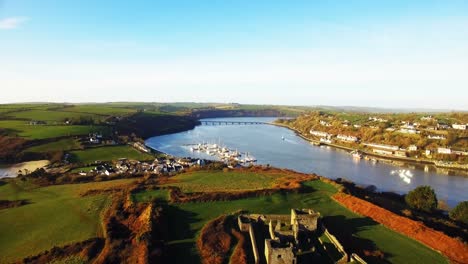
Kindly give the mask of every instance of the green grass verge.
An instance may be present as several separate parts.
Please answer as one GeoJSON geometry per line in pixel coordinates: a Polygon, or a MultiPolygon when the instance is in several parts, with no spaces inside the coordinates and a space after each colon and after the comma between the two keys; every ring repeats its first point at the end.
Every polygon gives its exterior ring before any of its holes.
{"type": "Polygon", "coordinates": [[[172,183],[167,185],[180,187],[185,192],[205,192],[228,191],[241,191],[263,189],[271,188],[276,179],[282,176],[281,174],[264,173],[266,174],[257,173],[230,171],[229,172],[217,171],[200,171],[194,172],[180,174],[172,178],[174,180],[178,183],[172,183]]]}
{"type": "Polygon", "coordinates": [[[99,235],[101,231],[101,212],[110,203],[110,198],[106,195],[101,195],[81,197],[80,193],[90,189],[98,189],[111,187],[132,182],[131,178],[106,182],[66,185],[60,185],[40,188],[19,180],[0,186],[0,199],[12,200],[25,199],[30,203],[20,207],[0,210],[0,262],[10,262],[51,249],[54,246],[60,246],[85,240],[99,235]]]}
{"type": "Polygon", "coordinates": [[[365,243],[374,243],[376,247],[385,253],[386,259],[382,262],[401,263],[447,263],[446,259],[441,255],[416,241],[390,230],[368,218],[361,217],[353,213],[332,200],[330,196],[336,192],[334,187],[320,181],[313,181],[306,184],[311,192],[299,194],[277,194],[268,196],[230,201],[176,204],[166,205],[166,213],[169,219],[178,219],[170,222],[169,229],[170,238],[168,242],[168,249],[175,263],[200,263],[195,244],[198,233],[204,224],[220,215],[234,212],[241,209],[254,213],[275,214],[290,214],[290,208],[312,208],[321,213],[328,225],[328,228],[337,232],[346,232],[350,231],[361,241],[365,243]]]}
{"type": "Polygon", "coordinates": [[[64,151],[76,149],[80,149],[81,145],[78,140],[71,138],[67,138],[65,139],[60,140],[53,142],[44,144],[28,148],[28,149],[24,150],[24,152],[31,152],[42,153],[52,151],[57,151],[61,150],[64,151]]]}
{"type": "Polygon", "coordinates": [[[112,146],[89,148],[89,149],[74,151],[71,152],[72,156],[72,161],[81,163],[86,164],[92,163],[98,160],[101,161],[109,161],[116,160],[122,158],[132,159],[137,160],[151,160],[155,158],[151,155],[139,152],[132,147],[127,145],[123,146],[112,146]]]}

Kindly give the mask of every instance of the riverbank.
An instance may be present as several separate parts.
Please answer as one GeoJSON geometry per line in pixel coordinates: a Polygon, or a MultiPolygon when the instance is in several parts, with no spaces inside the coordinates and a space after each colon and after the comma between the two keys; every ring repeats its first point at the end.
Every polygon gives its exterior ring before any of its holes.
{"type": "Polygon", "coordinates": [[[24,162],[16,164],[10,165],[2,165],[2,167],[0,167],[0,178],[18,177],[18,171],[22,171],[22,173],[35,171],[37,169],[43,168],[49,164],[49,160],[37,160],[39,161],[34,161],[24,162]]]}
{"type": "MultiPolygon", "coordinates": [[[[392,161],[408,163],[410,164],[427,165],[433,166],[437,168],[448,169],[460,171],[464,172],[468,172],[468,165],[450,164],[439,161],[435,161],[426,159],[419,159],[413,158],[382,155],[375,153],[370,152],[360,149],[359,151],[364,155],[376,158],[382,161],[392,161]]],[[[322,145],[344,150],[349,151],[354,151],[356,148],[352,148],[335,144],[322,142],[315,140],[309,138],[296,129],[284,124],[272,122],[271,125],[287,128],[295,132],[297,136],[298,136],[314,145],[318,146],[322,145]]]]}

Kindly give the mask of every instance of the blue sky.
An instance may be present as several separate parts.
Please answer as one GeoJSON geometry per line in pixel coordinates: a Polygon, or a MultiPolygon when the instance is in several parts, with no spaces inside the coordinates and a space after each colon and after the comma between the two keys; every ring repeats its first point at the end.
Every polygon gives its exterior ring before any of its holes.
{"type": "Polygon", "coordinates": [[[308,105],[346,105],[392,107],[468,109],[468,1],[282,1],[278,0],[194,1],[120,1],[0,0],[0,85],[2,92],[0,102],[51,101],[85,102],[128,101],[184,101],[308,105]]]}

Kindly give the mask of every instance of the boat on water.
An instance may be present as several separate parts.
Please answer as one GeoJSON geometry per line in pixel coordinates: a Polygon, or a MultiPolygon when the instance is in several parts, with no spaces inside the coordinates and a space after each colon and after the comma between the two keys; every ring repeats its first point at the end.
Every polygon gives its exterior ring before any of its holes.
{"type": "Polygon", "coordinates": [[[358,159],[362,159],[363,156],[362,153],[357,150],[354,151],[353,150],[350,154],[354,157],[352,158],[358,159]]]}
{"type": "Polygon", "coordinates": [[[285,139],[285,137],[283,135],[282,138],[283,142],[285,139]]]}

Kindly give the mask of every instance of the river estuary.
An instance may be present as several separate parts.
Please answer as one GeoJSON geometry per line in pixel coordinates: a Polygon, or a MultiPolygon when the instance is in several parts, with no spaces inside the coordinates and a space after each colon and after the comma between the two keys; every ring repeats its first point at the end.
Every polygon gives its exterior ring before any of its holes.
{"type": "MultiPolygon", "coordinates": [[[[348,152],[328,147],[312,145],[289,129],[272,125],[258,124],[260,125],[201,125],[190,131],[149,138],[145,143],[150,147],[175,156],[214,159],[214,157],[203,152],[191,151],[188,144],[196,144],[204,142],[223,145],[231,149],[236,149],[240,152],[247,152],[257,159],[257,164],[269,164],[276,167],[285,168],[307,173],[315,173],[332,179],[343,178],[364,186],[373,185],[382,191],[390,191],[402,194],[421,185],[431,185],[435,190],[439,200],[445,201],[451,208],[461,201],[468,200],[468,177],[460,175],[449,175],[443,170],[436,170],[433,166],[397,165],[381,162],[376,163],[371,161],[354,159],[348,152]]],[[[220,118],[211,120],[270,122],[276,118],[220,118]]]]}

